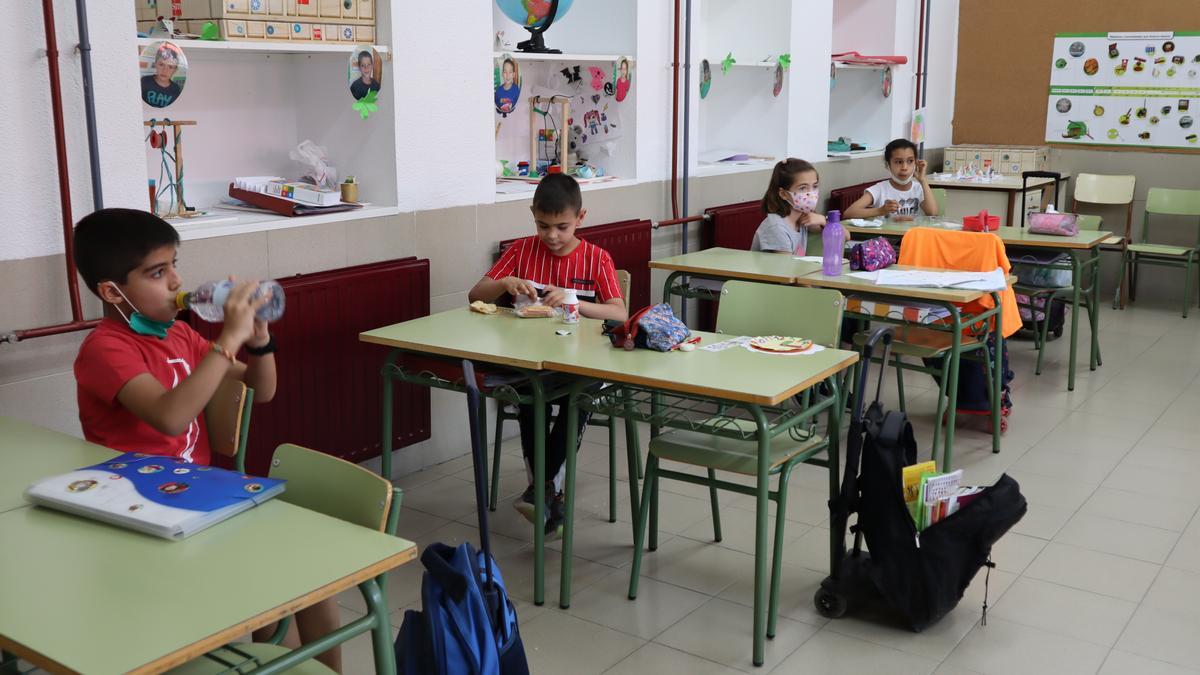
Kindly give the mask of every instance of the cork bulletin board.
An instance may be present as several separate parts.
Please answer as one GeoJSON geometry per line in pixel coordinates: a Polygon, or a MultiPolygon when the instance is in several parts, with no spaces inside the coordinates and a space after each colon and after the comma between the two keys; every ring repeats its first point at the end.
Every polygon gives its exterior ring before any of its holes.
{"type": "MultiPolygon", "coordinates": [[[[1196,2],[1175,0],[1096,0],[1086,3],[1039,0],[960,0],[953,143],[960,144],[1040,145],[1046,143],[1047,121],[1047,99],[1054,60],[1055,35],[1061,33],[1107,33],[1111,31],[1155,31],[1200,32],[1200,8],[1196,2]]],[[[1093,146],[1065,138],[1063,144],[1101,150],[1142,150],[1146,148],[1101,145],[1093,146]]],[[[1197,153],[1200,149],[1156,149],[1152,151],[1197,153]]]]}

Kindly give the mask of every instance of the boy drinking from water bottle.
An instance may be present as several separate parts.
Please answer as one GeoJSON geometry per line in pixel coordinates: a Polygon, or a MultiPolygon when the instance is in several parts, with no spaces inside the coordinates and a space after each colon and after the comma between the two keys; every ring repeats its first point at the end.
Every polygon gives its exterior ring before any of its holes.
{"type": "MultiPolygon", "coordinates": [[[[574,236],[586,215],[579,186],[575,179],[565,174],[549,174],[540,181],[533,197],[531,208],[537,235],[515,241],[469,293],[469,301],[490,302],[505,294],[515,297],[522,295],[551,307],[562,306],[567,290],[573,290],[581,317],[596,319],[626,321],[628,314],[617,279],[614,263],[608,251],[574,236]]],[[[563,514],[562,482],[568,433],[580,438],[590,415],[580,410],[577,430],[566,429],[566,405],[561,405],[545,445],[547,485],[538,487],[545,490],[546,520],[544,524],[546,533],[561,533],[563,514]]],[[[519,412],[521,443],[528,473],[532,476],[534,428],[533,406],[522,405],[519,412]]],[[[532,523],[534,517],[534,487],[531,477],[529,486],[513,506],[532,523]]],[[[552,419],[548,403],[545,419],[552,419]]]]}
{"type": "MultiPolygon", "coordinates": [[[[74,261],[86,285],[103,303],[103,320],[83,341],[74,364],[80,421],[86,440],[118,450],[176,457],[201,465],[209,465],[211,453],[203,411],[225,378],[239,379],[255,390],[255,403],[269,403],[276,391],[275,346],[266,323],[254,315],[271,298],[267,295],[254,299],[258,281],[237,282],[224,303],[224,327],[218,339],[208,342],[186,323],[176,321],[176,296],[184,285],[176,267],[180,236],[170,224],[156,216],[139,210],[113,208],[96,211],[80,220],[74,231],[74,261]],[[244,348],[247,358],[245,364],[235,356],[244,348]]],[[[306,641],[335,630],[340,624],[336,602],[331,598],[296,614],[300,638],[306,641]]],[[[317,658],[340,672],[340,650],[335,648],[317,658]]],[[[266,629],[255,637],[270,636],[266,629]]]]}

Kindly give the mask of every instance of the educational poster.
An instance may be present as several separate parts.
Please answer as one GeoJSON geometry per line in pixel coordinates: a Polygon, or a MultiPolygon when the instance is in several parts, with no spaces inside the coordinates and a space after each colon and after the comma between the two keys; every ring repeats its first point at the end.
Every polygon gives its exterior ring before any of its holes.
{"type": "Polygon", "coordinates": [[[1200,112],[1200,32],[1114,32],[1110,33],[1060,34],[1055,36],[1047,111],[1046,139],[1049,143],[1200,149],[1194,119],[1200,112]]]}

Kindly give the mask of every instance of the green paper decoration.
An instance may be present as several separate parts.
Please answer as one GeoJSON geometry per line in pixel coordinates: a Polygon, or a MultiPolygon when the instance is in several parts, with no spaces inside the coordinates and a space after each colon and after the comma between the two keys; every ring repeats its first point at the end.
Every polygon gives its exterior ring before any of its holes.
{"type": "Polygon", "coordinates": [[[721,64],[722,74],[726,76],[732,65],[737,62],[733,57],[731,53],[728,53],[726,57],[722,60],[721,64]]]}
{"type": "Polygon", "coordinates": [[[353,109],[359,112],[361,119],[366,120],[372,112],[376,112],[379,108],[376,102],[377,96],[377,91],[371,89],[363,98],[356,101],[353,105],[353,109]]]}
{"type": "Polygon", "coordinates": [[[779,56],[778,61],[779,65],[786,70],[786,69],[790,68],[790,53],[786,53],[779,56]]]}
{"type": "Polygon", "coordinates": [[[214,41],[220,41],[220,32],[218,26],[213,22],[209,21],[204,24],[200,37],[201,40],[214,41]]]}

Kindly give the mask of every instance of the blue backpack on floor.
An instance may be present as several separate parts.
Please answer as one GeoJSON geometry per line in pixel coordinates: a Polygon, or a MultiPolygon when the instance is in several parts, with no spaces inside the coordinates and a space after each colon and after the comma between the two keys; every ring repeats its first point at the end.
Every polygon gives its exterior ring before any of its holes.
{"type": "Polygon", "coordinates": [[[425,569],[422,580],[422,610],[406,610],[395,646],[397,672],[406,675],[442,674],[503,675],[529,675],[529,668],[519,632],[517,613],[506,593],[503,578],[491,555],[483,490],[486,481],[483,477],[483,440],[478,427],[480,398],[473,367],[469,361],[462,361],[467,392],[478,515],[482,551],[477,551],[469,542],[453,547],[439,543],[431,544],[420,556],[425,569]]]}

